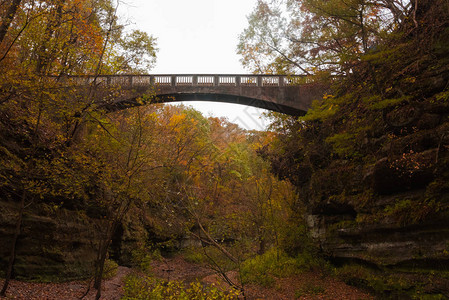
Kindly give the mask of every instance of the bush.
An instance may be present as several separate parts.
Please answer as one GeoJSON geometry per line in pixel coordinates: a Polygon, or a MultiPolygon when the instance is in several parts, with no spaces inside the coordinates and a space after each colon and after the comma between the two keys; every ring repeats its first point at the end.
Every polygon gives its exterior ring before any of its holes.
{"type": "Polygon", "coordinates": [[[434,288],[434,279],[433,275],[427,274],[419,274],[415,272],[414,274],[409,271],[403,273],[395,272],[389,272],[385,270],[375,270],[359,265],[346,265],[336,270],[336,276],[347,284],[368,290],[376,294],[379,298],[400,299],[447,299],[439,290],[434,288]]]}
{"type": "Polygon", "coordinates": [[[159,249],[157,249],[153,250],[152,247],[144,246],[146,247],[140,247],[135,250],[132,251],[133,263],[136,266],[141,270],[145,272],[150,272],[151,270],[151,262],[154,260],[161,260],[162,256],[159,249]]]}
{"type": "Polygon", "coordinates": [[[263,254],[247,260],[242,265],[241,270],[244,283],[249,283],[251,282],[258,283],[265,286],[272,286],[274,283],[276,278],[286,277],[295,274],[317,268],[322,268],[325,263],[320,259],[315,257],[308,252],[304,252],[294,257],[290,257],[283,251],[272,248],[270,250],[263,254]]]}
{"type": "Polygon", "coordinates": [[[207,262],[207,257],[202,253],[202,249],[200,248],[186,248],[182,250],[182,255],[185,260],[192,263],[201,264],[206,264],[207,262]]]}
{"type": "Polygon", "coordinates": [[[280,228],[279,237],[280,247],[284,252],[290,256],[295,256],[299,253],[307,251],[313,251],[314,247],[311,239],[308,235],[308,229],[306,225],[301,223],[296,220],[289,220],[284,226],[280,228]]]}
{"type": "MultiPolygon", "coordinates": [[[[205,265],[219,265],[222,270],[227,271],[233,270],[238,267],[235,262],[231,261],[227,256],[214,246],[207,246],[203,248],[187,248],[183,250],[183,257],[189,262],[205,265]]],[[[228,251],[232,253],[236,252],[237,245],[231,247],[227,247],[228,251]]]]}
{"type": "Polygon", "coordinates": [[[219,290],[215,285],[204,285],[198,282],[186,284],[181,281],[169,281],[171,282],[160,281],[150,277],[140,277],[133,274],[126,277],[124,290],[125,294],[122,300],[144,300],[148,299],[155,300],[171,299],[175,300],[206,299],[238,299],[239,293],[235,290],[225,291],[219,290]]]}
{"type": "Polygon", "coordinates": [[[106,259],[104,264],[103,279],[109,279],[113,277],[117,274],[118,265],[115,261],[107,259],[106,259]]]}

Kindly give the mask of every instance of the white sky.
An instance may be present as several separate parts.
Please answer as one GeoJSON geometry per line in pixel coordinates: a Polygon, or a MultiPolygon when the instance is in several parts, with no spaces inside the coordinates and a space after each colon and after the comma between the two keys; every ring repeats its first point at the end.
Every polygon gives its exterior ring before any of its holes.
{"type": "MultiPolygon", "coordinates": [[[[154,74],[243,74],[248,73],[241,65],[236,50],[239,35],[247,25],[246,17],[252,10],[256,4],[256,0],[124,0],[126,4],[120,4],[120,15],[131,22],[131,28],[145,31],[157,38],[158,48],[156,67],[150,72],[154,74]]],[[[204,102],[185,102],[206,115],[225,116],[232,122],[239,124],[242,128],[263,130],[268,123],[259,117],[264,110],[235,104],[204,102]]]]}

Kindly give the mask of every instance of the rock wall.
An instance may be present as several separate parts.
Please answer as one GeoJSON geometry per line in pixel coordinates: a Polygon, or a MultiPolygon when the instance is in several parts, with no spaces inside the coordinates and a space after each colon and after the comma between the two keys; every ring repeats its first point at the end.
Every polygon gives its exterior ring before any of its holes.
{"type": "MultiPolygon", "coordinates": [[[[50,280],[67,280],[87,277],[92,273],[93,263],[96,255],[95,250],[99,236],[96,228],[102,225],[100,221],[88,217],[80,213],[64,209],[60,209],[42,204],[35,204],[26,208],[23,219],[22,230],[17,243],[17,253],[13,271],[13,277],[45,281],[50,280]]],[[[0,202],[0,269],[4,271],[8,260],[11,242],[13,237],[19,204],[14,202],[0,202]]]]}
{"type": "Polygon", "coordinates": [[[449,102],[428,101],[402,105],[385,113],[380,133],[366,138],[361,147],[363,155],[371,155],[372,161],[335,159],[326,167],[313,174],[311,180],[302,186],[303,195],[307,195],[308,209],[307,222],[315,239],[320,243],[323,250],[336,261],[356,261],[379,266],[410,268],[447,269],[449,265],[449,214],[448,210],[449,198],[449,102]]]}
{"type": "MultiPolygon", "coordinates": [[[[42,281],[64,281],[91,277],[98,247],[98,241],[104,231],[104,221],[97,217],[102,216],[95,211],[88,213],[83,210],[72,210],[50,204],[35,202],[25,208],[22,228],[17,245],[17,253],[13,271],[13,278],[42,281]]],[[[137,264],[154,250],[155,245],[166,251],[179,249],[177,239],[183,233],[181,227],[171,230],[163,227],[164,219],[155,217],[157,213],[151,211],[145,206],[132,206],[130,210],[113,236],[109,250],[109,258],[122,265],[131,266],[137,264]]],[[[0,276],[4,274],[9,257],[11,244],[14,234],[19,207],[19,203],[9,199],[9,201],[0,200],[0,276]]]]}

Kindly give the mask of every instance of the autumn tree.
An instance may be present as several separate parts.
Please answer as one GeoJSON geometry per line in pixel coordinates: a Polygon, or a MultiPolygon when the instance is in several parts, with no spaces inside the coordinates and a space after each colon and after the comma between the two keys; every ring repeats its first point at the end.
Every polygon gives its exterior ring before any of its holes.
{"type": "MultiPolygon", "coordinates": [[[[94,162],[88,167],[83,161],[88,150],[79,147],[79,143],[88,139],[93,139],[93,135],[85,136],[90,129],[99,126],[107,132],[107,128],[104,124],[106,111],[99,108],[96,78],[83,92],[73,87],[73,82],[63,79],[64,75],[92,75],[111,74],[145,69],[135,57],[142,55],[145,59],[145,68],[151,67],[155,56],[155,39],[143,32],[137,31],[127,34],[116,15],[117,4],[110,0],[92,1],[25,1],[2,2],[0,10],[3,14],[0,26],[1,32],[0,57],[0,108],[1,156],[4,163],[0,169],[2,199],[20,199],[16,233],[11,244],[11,253],[7,269],[7,278],[2,291],[3,295],[7,288],[15,255],[15,245],[19,236],[25,202],[34,200],[40,202],[60,197],[70,203],[91,196],[85,190],[91,185],[87,184],[98,171],[94,162]],[[65,180],[54,178],[58,174],[78,174],[77,180],[65,180]],[[127,65],[114,63],[118,60],[125,61],[127,65]],[[71,156],[71,165],[64,160],[71,156]]],[[[123,214],[124,209],[113,205],[112,200],[110,208],[116,213],[110,213],[112,223],[123,214]]],[[[122,183],[105,177],[102,186],[108,188],[108,180],[119,186],[123,193],[129,192],[122,183]]],[[[109,93],[110,97],[117,97],[120,91],[116,88],[109,93]]],[[[127,173],[123,180],[132,181],[127,173]]],[[[104,251],[102,249],[99,261],[101,263],[104,251]]]]}
{"type": "MultiPolygon", "coordinates": [[[[269,141],[262,134],[250,133],[223,119],[211,118],[205,138],[213,143],[213,147],[204,148],[203,154],[190,163],[190,167],[183,170],[182,175],[178,175],[176,184],[170,187],[171,192],[169,199],[176,200],[177,216],[187,213],[188,222],[184,224],[190,235],[200,240],[203,245],[209,245],[203,249],[203,253],[209,259],[210,265],[217,272],[231,285],[244,292],[244,287],[230,279],[226,274],[227,267],[223,264],[223,260],[237,269],[244,260],[254,254],[254,248],[261,253],[270,247],[277,244],[277,235],[282,223],[282,218],[288,218],[290,205],[295,197],[294,191],[288,182],[279,180],[271,174],[268,162],[264,162],[256,153],[256,149],[269,141]],[[217,260],[213,253],[218,251],[223,258],[217,260]]],[[[182,143],[186,146],[185,151],[192,146],[182,143]]]]}
{"type": "Polygon", "coordinates": [[[398,27],[402,26],[407,19],[413,15],[414,9],[413,1],[387,0],[370,1],[366,0],[337,0],[327,1],[309,0],[287,1],[281,0],[269,1],[259,0],[254,10],[248,17],[248,26],[240,36],[240,42],[238,46],[238,52],[242,57],[242,63],[249,69],[256,72],[266,72],[313,75],[325,71],[333,75],[346,75],[356,72],[356,67],[361,61],[361,56],[372,50],[398,27]]]}

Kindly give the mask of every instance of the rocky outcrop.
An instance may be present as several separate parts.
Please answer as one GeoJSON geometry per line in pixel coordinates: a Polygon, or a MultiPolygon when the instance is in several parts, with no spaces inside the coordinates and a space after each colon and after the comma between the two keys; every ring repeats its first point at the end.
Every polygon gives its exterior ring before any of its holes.
{"type": "MultiPolygon", "coordinates": [[[[93,263],[96,256],[96,247],[99,236],[98,229],[101,224],[99,220],[90,218],[80,212],[72,211],[41,204],[33,204],[26,208],[23,220],[22,230],[17,243],[17,253],[13,273],[13,277],[45,281],[50,280],[67,280],[88,277],[92,272],[93,263]]],[[[0,202],[0,269],[4,271],[8,260],[11,242],[14,232],[19,204],[14,202],[0,202]]]]}
{"type": "Polygon", "coordinates": [[[361,148],[369,159],[333,160],[321,170],[314,173],[308,185],[302,185],[303,195],[307,195],[308,216],[306,218],[313,236],[327,255],[337,261],[350,261],[363,262],[370,265],[407,268],[447,269],[449,265],[449,217],[448,209],[449,199],[449,110],[440,108],[443,104],[433,100],[405,105],[390,111],[380,135],[368,137],[361,148]]]}

